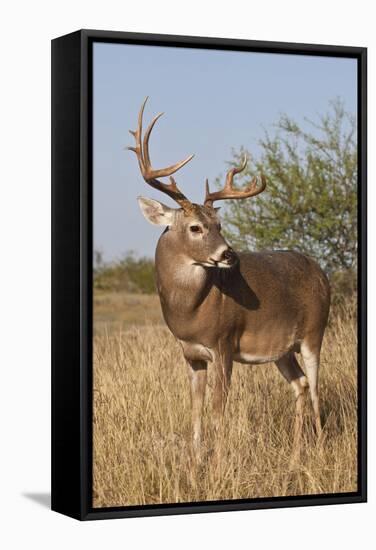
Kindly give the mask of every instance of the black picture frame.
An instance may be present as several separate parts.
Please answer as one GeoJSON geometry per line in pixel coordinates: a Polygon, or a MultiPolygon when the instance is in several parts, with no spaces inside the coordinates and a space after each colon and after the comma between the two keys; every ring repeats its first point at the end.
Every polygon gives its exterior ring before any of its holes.
{"type": "Polygon", "coordinates": [[[88,30],[81,30],[52,40],[52,509],[77,519],[85,520],[238,510],[365,502],[367,495],[366,333],[367,329],[366,302],[367,291],[366,266],[367,135],[367,48],[179,36],[88,30]],[[92,245],[93,241],[92,186],[92,44],[99,41],[106,42],[210,49],[356,58],[358,70],[358,168],[359,180],[358,195],[359,259],[358,299],[358,492],[352,493],[223,501],[106,508],[91,508],[92,450],[91,436],[92,400],[92,245]]]}

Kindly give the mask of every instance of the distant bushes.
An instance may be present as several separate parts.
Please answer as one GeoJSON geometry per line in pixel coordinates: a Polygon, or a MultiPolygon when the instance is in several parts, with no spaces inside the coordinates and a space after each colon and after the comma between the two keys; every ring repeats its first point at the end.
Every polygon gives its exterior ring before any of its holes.
{"type": "Polygon", "coordinates": [[[357,298],[357,274],[355,269],[348,269],[331,273],[329,279],[331,290],[331,302],[332,308],[336,306],[342,306],[346,307],[346,304],[350,303],[357,298]]]}
{"type": "Polygon", "coordinates": [[[109,263],[104,262],[100,252],[95,252],[94,273],[94,289],[109,291],[124,291],[132,293],[152,294],[156,292],[154,262],[152,259],[145,257],[138,258],[133,252],[129,252],[121,259],[109,263]]]}

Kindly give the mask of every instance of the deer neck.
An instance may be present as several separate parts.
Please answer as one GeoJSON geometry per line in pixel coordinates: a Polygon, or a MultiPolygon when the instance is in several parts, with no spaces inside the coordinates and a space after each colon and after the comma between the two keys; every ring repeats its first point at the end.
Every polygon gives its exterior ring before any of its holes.
{"type": "Polygon", "coordinates": [[[176,242],[176,236],[167,231],[161,237],[158,243],[156,251],[156,267],[158,291],[161,299],[162,307],[165,313],[169,311],[172,313],[189,314],[194,314],[200,307],[207,298],[213,286],[213,277],[211,270],[199,265],[195,265],[179,248],[179,242],[176,242]]]}

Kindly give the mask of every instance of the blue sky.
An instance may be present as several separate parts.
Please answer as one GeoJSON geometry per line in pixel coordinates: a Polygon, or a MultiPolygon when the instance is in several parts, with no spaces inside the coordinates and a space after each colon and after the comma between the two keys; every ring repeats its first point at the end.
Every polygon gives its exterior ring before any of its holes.
{"type": "Polygon", "coordinates": [[[158,199],[174,207],[173,201],[149,187],[141,177],[135,154],[123,148],[134,143],[128,130],[136,128],[138,111],[144,98],[150,96],[144,115],[144,128],[154,115],[163,110],[165,114],[156,124],[150,140],[150,150],[153,166],[157,168],[172,164],[195,152],[195,158],[176,175],[179,187],[193,202],[202,202],[204,195],[204,181],[207,176],[212,183],[217,176],[225,173],[234,148],[244,147],[257,157],[260,151],[258,143],[265,129],[273,134],[273,125],[283,112],[301,123],[305,117],[313,119],[327,111],[330,100],[339,97],[344,101],[346,109],[356,114],[357,93],[356,60],[351,59],[260,53],[237,52],[95,43],[94,48],[93,88],[94,110],[93,130],[94,140],[94,248],[102,251],[106,260],[116,259],[131,249],[140,255],[153,256],[161,229],[148,223],[141,214],[135,198],[140,195],[158,199]]]}

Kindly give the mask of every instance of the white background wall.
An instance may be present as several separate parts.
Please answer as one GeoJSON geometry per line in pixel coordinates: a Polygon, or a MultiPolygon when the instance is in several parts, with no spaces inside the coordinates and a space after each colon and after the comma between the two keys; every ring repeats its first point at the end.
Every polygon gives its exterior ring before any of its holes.
{"type": "MultiPolygon", "coordinates": [[[[373,547],[375,516],[375,376],[373,370],[376,355],[371,344],[369,357],[370,433],[369,500],[368,504],[110,521],[83,524],[54,513],[25,494],[37,494],[44,501],[49,490],[50,468],[50,395],[50,39],[80,28],[87,28],[314,43],[340,44],[369,47],[369,131],[370,281],[375,275],[375,256],[372,251],[376,230],[376,218],[373,214],[375,165],[375,59],[376,39],[370,1],[324,0],[307,1],[279,0],[217,2],[164,0],[135,2],[108,0],[45,2],[36,0],[7,3],[2,6],[0,84],[1,177],[0,182],[1,263],[0,274],[1,358],[0,413],[0,540],[3,548],[91,548],[231,548],[330,548],[353,549],[361,543],[365,549],[373,547]]],[[[369,290],[369,310],[375,305],[375,291],[369,290]]],[[[375,341],[373,318],[370,314],[370,342],[375,341]]],[[[170,83],[161,81],[160,85],[173,85],[173,76],[170,83]]]]}

